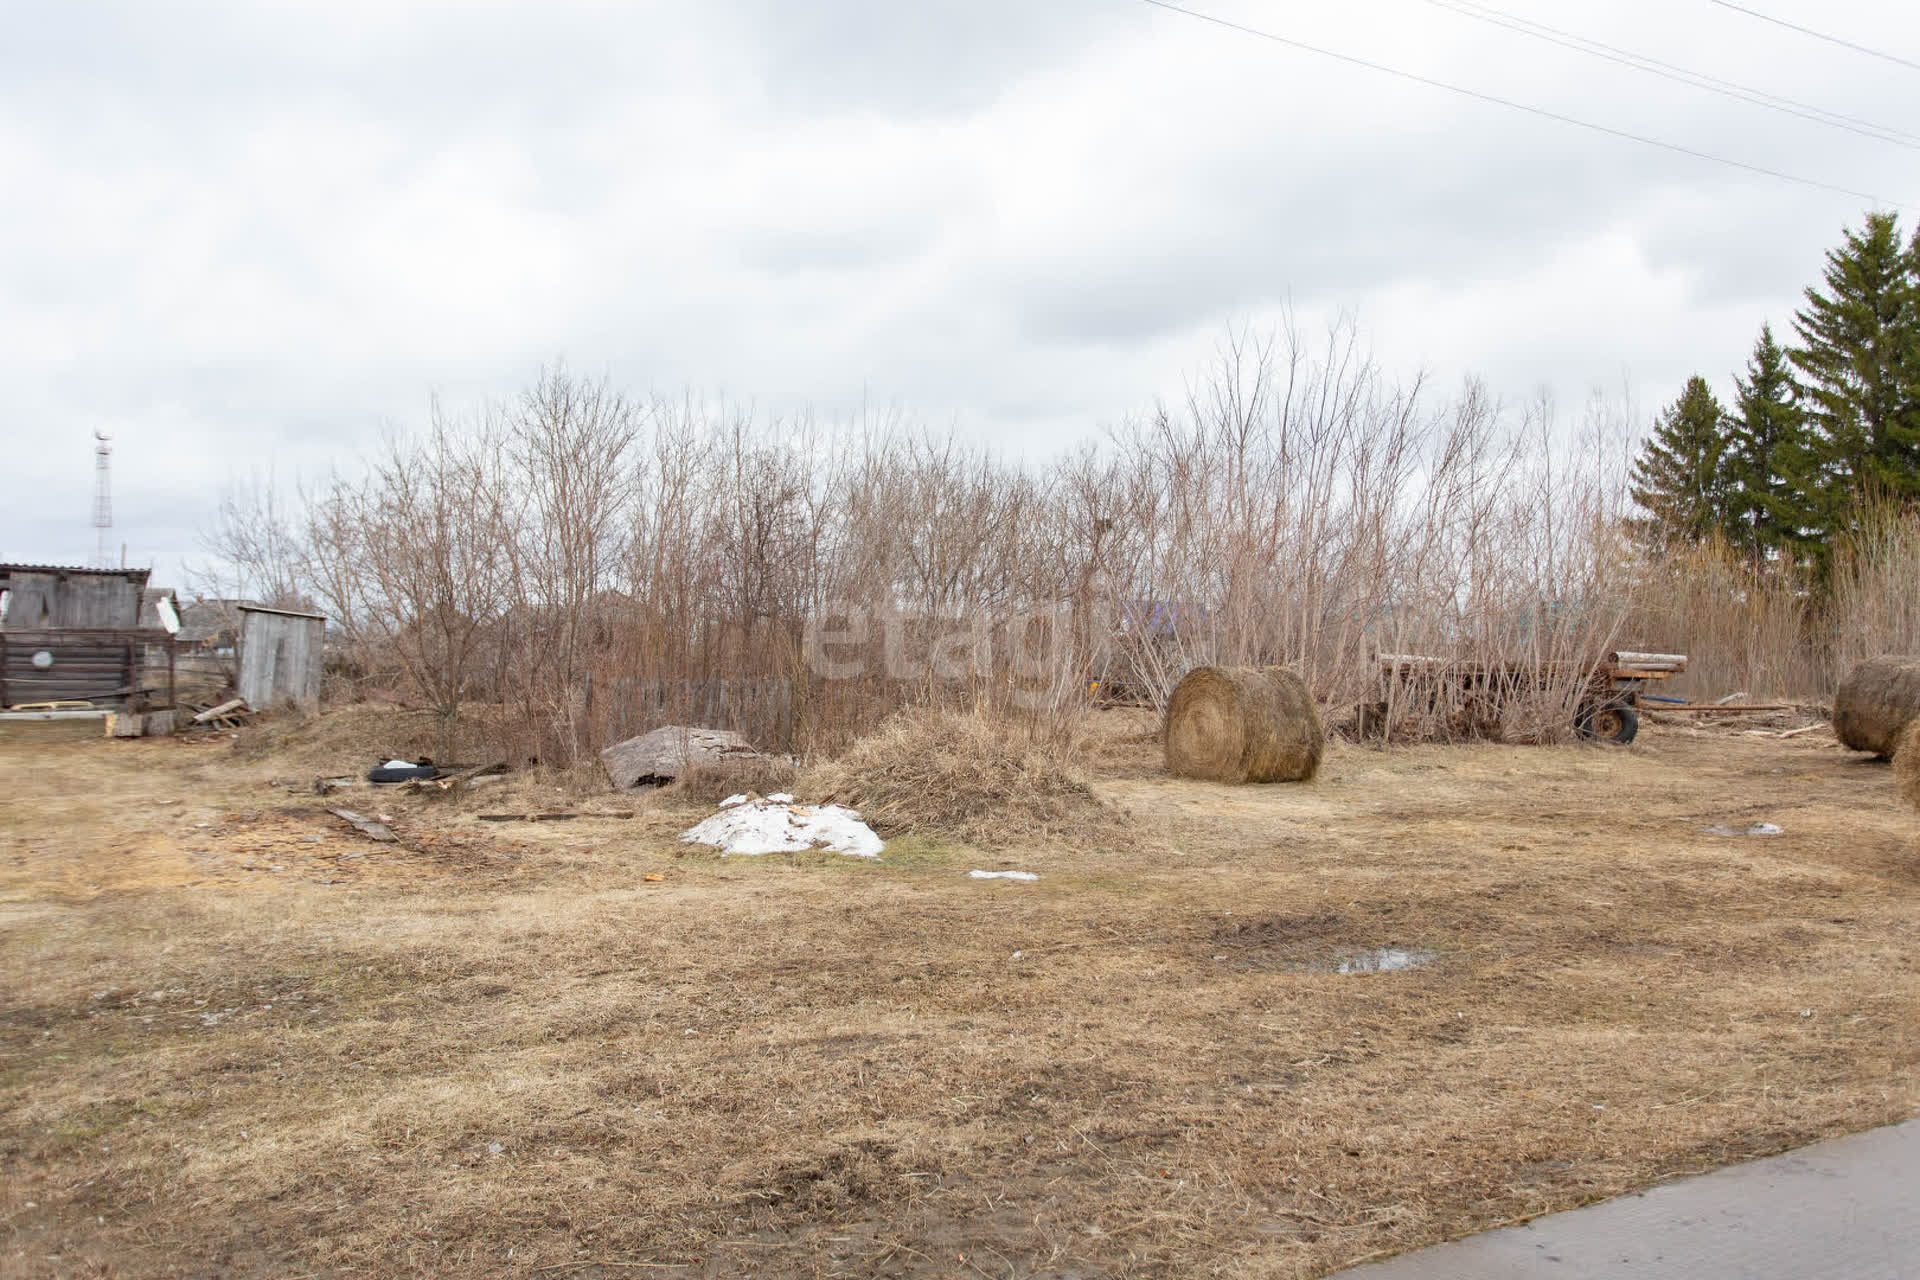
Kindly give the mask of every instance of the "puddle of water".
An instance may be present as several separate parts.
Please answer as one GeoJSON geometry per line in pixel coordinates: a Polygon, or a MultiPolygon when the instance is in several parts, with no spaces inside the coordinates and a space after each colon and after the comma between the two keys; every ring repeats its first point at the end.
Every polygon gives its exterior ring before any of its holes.
{"type": "Polygon", "coordinates": [[[1723,837],[1770,837],[1784,834],[1784,829],[1774,824],[1761,822],[1743,828],[1722,824],[1716,824],[1702,829],[1705,834],[1723,837]]]}
{"type": "Polygon", "coordinates": [[[1435,957],[1434,952],[1400,948],[1383,948],[1338,957],[1332,964],[1333,971],[1343,974],[1386,972],[1398,972],[1427,966],[1435,957]]]}

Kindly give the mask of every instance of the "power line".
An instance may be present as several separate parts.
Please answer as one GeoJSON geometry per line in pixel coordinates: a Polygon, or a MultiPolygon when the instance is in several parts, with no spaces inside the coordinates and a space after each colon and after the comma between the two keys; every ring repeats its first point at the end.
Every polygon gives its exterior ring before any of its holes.
{"type": "Polygon", "coordinates": [[[1725,0],[1709,0],[1714,4],[1866,55],[1878,58],[1920,71],[1920,63],[1892,54],[1862,45],[1725,0]]]}
{"type": "Polygon", "coordinates": [[[1844,195],[1882,207],[1909,208],[1875,195],[1690,148],[1683,145],[1592,122],[1346,54],[1172,3],[1168,0],[1141,0],[1142,3],[1264,40],[1484,102],[1697,159],[1803,186],[1844,195]]]}
{"type": "Polygon", "coordinates": [[[1470,0],[1426,0],[1429,3],[1467,17],[1710,92],[1898,146],[1920,150],[1920,136],[1797,101],[1778,94],[1729,81],[1556,28],[1470,0]]]}

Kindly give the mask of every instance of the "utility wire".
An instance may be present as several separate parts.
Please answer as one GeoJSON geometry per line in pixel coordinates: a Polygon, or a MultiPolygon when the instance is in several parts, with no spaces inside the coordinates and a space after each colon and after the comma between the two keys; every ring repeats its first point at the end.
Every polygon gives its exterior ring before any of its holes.
{"type": "Polygon", "coordinates": [[[1454,84],[1329,49],[1182,6],[1167,0],[1140,0],[1146,4],[1236,32],[1465,97],[1697,159],[1807,187],[1844,195],[1878,206],[1900,209],[1911,208],[1869,193],[1709,153],[1664,140],[1603,125],[1454,84]]]}
{"type": "Polygon", "coordinates": [[[1470,0],[1426,0],[1432,5],[1487,23],[1710,92],[1898,146],[1920,150],[1920,136],[1797,101],[1772,92],[1732,82],[1562,30],[1470,0]]]}
{"type": "Polygon", "coordinates": [[[1709,0],[1714,4],[1866,55],[1878,58],[1920,71],[1920,63],[1912,60],[1859,44],[1755,10],[1728,0],[1709,0]]]}

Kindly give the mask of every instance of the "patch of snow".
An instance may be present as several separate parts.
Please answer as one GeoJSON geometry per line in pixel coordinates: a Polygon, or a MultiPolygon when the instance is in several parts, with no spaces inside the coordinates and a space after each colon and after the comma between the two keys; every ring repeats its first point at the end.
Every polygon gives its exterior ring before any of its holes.
{"type": "Polygon", "coordinates": [[[1038,881],[1039,876],[1034,873],[1014,870],[998,871],[972,870],[969,874],[970,879],[981,880],[1003,879],[1026,882],[1038,881]]]}
{"type": "Polygon", "coordinates": [[[783,793],[774,793],[765,798],[774,803],[789,804],[794,802],[794,795],[783,793]]]}
{"type": "Polygon", "coordinates": [[[418,767],[414,762],[410,761],[395,759],[391,759],[382,767],[390,769],[405,769],[418,767]]]}
{"type": "Polygon", "coordinates": [[[717,807],[722,809],[729,808],[746,803],[748,797],[744,794],[735,794],[720,801],[717,807]]]}
{"type": "Polygon", "coordinates": [[[1335,964],[1335,971],[1342,974],[1397,972],[1424,967],[1432,961],[1434,953],[1400,948],[1385,948],[1342,957],[1335,964]]]}
{"type": "Polygon", "coordinates": [[[742,796],[739,804],[731,804],[682,834],[682,841],[716,847],[724,854],[759,855],[820,849],[852,856],[878,857],[885,843],[860,820],[858,812],[836,805],[812,806],[800,805],[775,797],[749,802],[742,796]]]}
{"type": "Polygon", "coordinates": [[[1715,824],[1702,829],[1705,834],[1723,837],[1741,837],[1745,836],[1764,837],[1778,836],[1785,834],[1784,829],[1777,825],[1763,822],[1740,828],[1724,824],[1715,824]]]}

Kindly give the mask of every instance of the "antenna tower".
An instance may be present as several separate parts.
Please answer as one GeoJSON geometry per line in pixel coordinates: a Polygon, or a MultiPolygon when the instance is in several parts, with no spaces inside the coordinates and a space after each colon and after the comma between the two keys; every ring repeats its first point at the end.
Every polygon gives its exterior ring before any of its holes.
{"type": "Polygon", "coordinates": [[[97,430],[93,433],[96,441],[96,487],[94,503],[93,524],[96,530],[95,568],[113,568],[109,547],[109,536],[112,525],[112,514],[110,480],[111,437],[97,430]]]}

